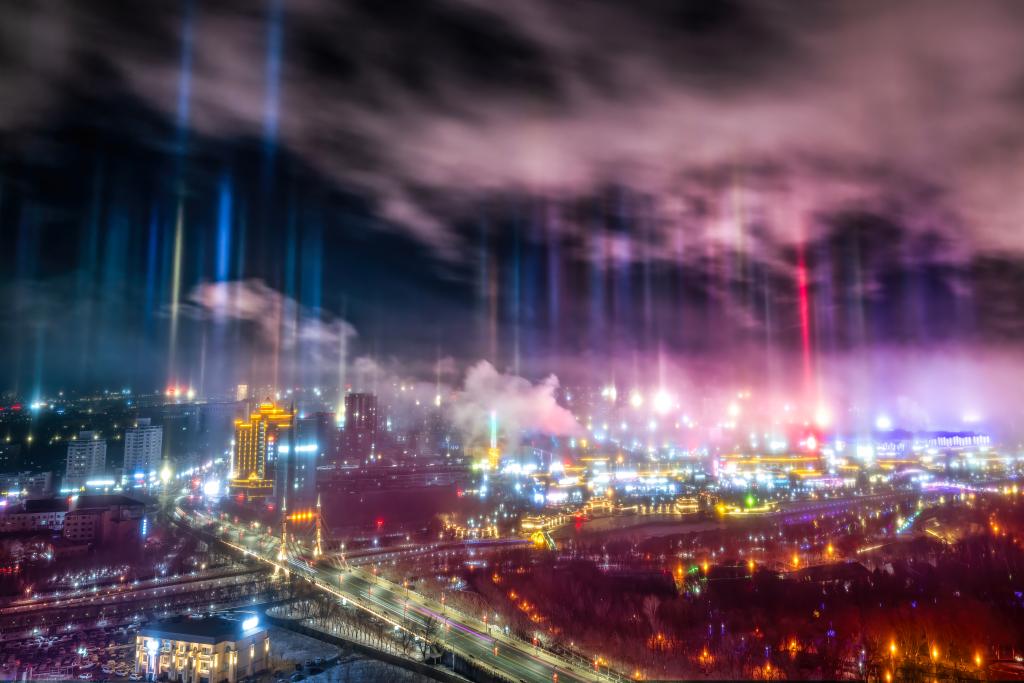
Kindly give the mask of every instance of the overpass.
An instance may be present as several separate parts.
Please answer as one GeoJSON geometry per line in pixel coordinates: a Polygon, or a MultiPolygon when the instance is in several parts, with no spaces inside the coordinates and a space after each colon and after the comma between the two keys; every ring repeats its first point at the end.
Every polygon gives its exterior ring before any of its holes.
{"type": "Polygon", "coordinates": [[[520,640],[480,618],[463,613],[405,587],[343,562],[336,566],[318,566],[309,563],[291,547],[283,547],[279,540],[253,534],[198,511],[175,507],[174,517],[180,523],[202,535],[211,535],[224,544],[245,556],[267,564],[276,573],[290,573],[305,580],[327,595],[365,611],[398,629],[432,642],[441,651],[452,652],[499,679],[527,682],[546,682],[621,681],[626,679],[621,674],[603,667],[598,670],[592,664],[580,660],[570,661],[534,644],[520,640]]]}

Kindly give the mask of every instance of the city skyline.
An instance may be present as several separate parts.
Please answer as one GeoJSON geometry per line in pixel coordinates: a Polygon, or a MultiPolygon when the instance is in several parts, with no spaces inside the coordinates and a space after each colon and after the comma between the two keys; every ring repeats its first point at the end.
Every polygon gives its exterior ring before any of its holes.
{"type": "Polygon", "coordinates": [[[869,683],[1024,680],[1024,134],[1024,5],[1018,0],[508,0],[160,0],[136,8],[109,0],[68,3],[25,1],[0,4],[0,680],[163,681],[170,683],[295,683],[328,680],[506,683],[622,683],[649,680],[839,680],[869,683]]]}

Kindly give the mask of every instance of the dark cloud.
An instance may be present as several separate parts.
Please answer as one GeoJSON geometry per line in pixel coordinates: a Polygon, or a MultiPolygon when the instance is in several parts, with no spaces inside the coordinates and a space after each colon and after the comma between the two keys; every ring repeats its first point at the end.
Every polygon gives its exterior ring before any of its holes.
{"type": "MultiPolygon", "coordinates": [[[[121,86],[174,119],[181,113],[182,64],[190,63],[187,125],[214,136],[261,136],[271,129],[280,144],[347,187],[373,198],[394,229],[405,230],[453,260],[472,252],[452,228],[457,219],[475,214],[482,199],[511,192],[571,200],[613,183],[652,196],[662,234],[677,226],[677,203],[692,197],[691,179],[723,177],[726,183],[700,199],[703,224],[730,221],[722,208],[736,192],[767,234],[792,243],[793,223],[847,201],[873,201],[888,192],[887,179],[898,176],[942,191],[931,199],[956,216],[959,239],[986,248],[1021,248],[1015,187],[1021,166],[1020,104],[1022,12],[1012,3],[843,2],[809,5],[775,2],[587,2],[487,4],[466,0],[396,3],[281,2],[279,102],[267,98],[271,10],[245,3],[195,4],[186,18],[178,3],[162,3],[126,21],[113,2],[76,5],[17,3],[4,9],[9,46],[0,79],[10,94],[0,124],[11,130],[37,122],[69,93],[121,86]],[[771,169],[772,184],[765,188],[758,170],[771,169]]],[[[727,240],[706,229],[693,239],[727,240]]]]}
{"type": "MultiPolygon", "coordinates": [[[[742,355],[749,373],[768,372],[774,351],[800,349],[805,331],[817,354],[846,354],[876,346],[1013,345],[1024,339],[1024,208],[1017,188],[1023,180],[1024,13],[1015,2],[773,2],[464,0],[336,3],[323,0],[200,3],[156,2],[126,17],[118,2],[87,3],[16,2],[0,7],[0,229],[6,245],[2,283],[13,288],[2,334],[18,350],[10,374],[25,376],[25,361],[58,347],[39,331],[84,324],[88,349],[119,348],[164,373],[175,214],[183,206],[185,251],[179,295],[219,282],[251,282],[261,297],[291,301],[309,326],[345,319],[359,330],[356,353],[429,368],[439,354],[491,359],[498,369],[548,371],[567,358],[742,355]],[[218,264],[217,216],[224,184],[233,192],[229,265],[218,264]],[[801,315],[799,277],[806,277],[807,312],[801,315]]],[[[178,351],[197,359],[200,339],[178,351]]],[[[62,364],[80,371],[80,354],[62,364]]],[[[201,333],[210,320],[188,321],[201,333]]]]}

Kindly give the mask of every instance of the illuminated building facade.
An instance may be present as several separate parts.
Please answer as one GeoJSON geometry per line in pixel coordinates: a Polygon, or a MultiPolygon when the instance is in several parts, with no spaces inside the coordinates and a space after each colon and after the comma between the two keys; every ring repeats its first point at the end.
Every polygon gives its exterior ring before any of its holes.
{"type": "Polygon", "coordinates": [[[277,449],[292,427],[293,415],[290,411],[279,407],[274,402],[262,402],[250,416],[249,420],[235,420],[235,434],[231,473],[231,487],[233,491],[244,494],[248,497],[266,497],[273,493],[274,486],[273,467],[277,460],[277,449]]]}
{"type": "Polygon", "coordinates": [[[146,680],[163,679],[185,683],[212,683],[224,681],[231,683],[243,679],[248,679],[268,669],[270,642],[266,629],[260,625],[258,617],[250,614],[233,615],[234,618],[212,616],[198,619],[182,616],[150,624],[141,628],[136,638],[135,661],[136,671],[145,675],[146,680]]]}
{"type": "Polygon", "coordinates": [[[76,489],[85,486],[86,482],[104,474],[106,469],[106,461],[107,445],[105,440],[99,438],[97,433],[90,431],[79,432],[79,436],[68,443],[66,468],[63,486],[69,489],[76,489]]]}
{"type": "Polygon", "coordinates": [[[163,430],[161,426],[151,424],[150,418],[139,418],[133,427],[125,430],[124,451],[124,469],[127,474],[139,473],[146,475],[159,469],[162,454],[163,430]]]}

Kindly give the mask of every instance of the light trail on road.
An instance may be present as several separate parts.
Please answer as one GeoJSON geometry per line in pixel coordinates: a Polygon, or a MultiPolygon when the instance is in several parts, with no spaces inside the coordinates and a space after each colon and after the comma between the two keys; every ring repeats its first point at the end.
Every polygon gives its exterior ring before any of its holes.
{"type": "MultiPolygon", "coordinates": [[[[501,633],[496,637],[475,629],[467,622],[473,619],[448,608],[443,608],[440,614],[429,606],[429,599],[414,592],[389,587],[387,580],[369,575],[360,569],[330,570],[313,566],[289,554],[286,563],[273,559],[277,554],[272,543],[258,543],[260,550],[253,549],[227,539],[218,537],[221,542],[237,551],[275,567],[278,571],[295,572],[329,594],[345,600],[390,624],[420,638],[430,629],[429,622],[433,621],[442,633],[433,640],[443,648],[455,651],[474,664],[518,681],[552,681],[557,672],[557,680],[564,682],[614,680],[622,680],[617,674],[592,671],[587,666],[563,660],[548,652],[501,633]]],[[[223,526],[231,526],[197,512],[191,515],[179,507],[175,515],[192,529],[211,523],[223,526]]]]}

